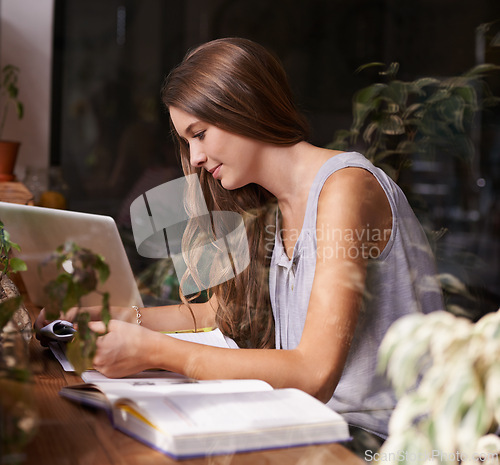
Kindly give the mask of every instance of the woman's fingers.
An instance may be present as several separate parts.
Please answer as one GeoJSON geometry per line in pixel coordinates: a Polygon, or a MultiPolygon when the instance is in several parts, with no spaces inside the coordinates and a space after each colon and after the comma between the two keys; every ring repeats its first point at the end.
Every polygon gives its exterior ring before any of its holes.
{"type": "Polygon", "coordinates": [[[103,334],[106,333],[106,325],[101,321],[92,321],[88,323],[89,328],[93,331],[99,334],[103,334]]]}

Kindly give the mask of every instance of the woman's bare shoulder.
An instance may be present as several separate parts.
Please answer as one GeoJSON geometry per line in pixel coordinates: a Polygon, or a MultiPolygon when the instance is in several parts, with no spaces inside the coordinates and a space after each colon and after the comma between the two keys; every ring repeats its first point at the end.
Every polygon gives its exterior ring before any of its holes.
{"type": "Polygon", "coordinates": [[[392,211],[386,193],[374,175],[365,169],[356,167],[347,167],[333,173],[325,182],[318,201],[318,220],[326,221],[329,217],[346,218],[354,226],[358,225],[363,227],[367,225],[377,228],[385,229],[390,228],[392,221],[392,211]]]}

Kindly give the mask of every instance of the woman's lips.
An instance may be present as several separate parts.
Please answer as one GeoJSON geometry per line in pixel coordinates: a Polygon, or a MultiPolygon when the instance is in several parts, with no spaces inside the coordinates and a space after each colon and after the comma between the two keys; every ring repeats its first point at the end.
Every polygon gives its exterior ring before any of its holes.
{"type": "Polygon", "coordinates": [[[218,179],[218,175],[220,171],[222,164],[221,164],[217,166],[212,170],[210,171],[213,177],[217,179],[218,179]]]}

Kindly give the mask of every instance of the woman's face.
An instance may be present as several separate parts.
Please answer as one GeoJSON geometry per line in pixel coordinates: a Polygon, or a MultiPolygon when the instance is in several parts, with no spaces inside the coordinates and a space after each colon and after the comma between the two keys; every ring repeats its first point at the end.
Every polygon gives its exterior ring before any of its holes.
{"type": "Polygon", "coordinates": [[[189,145],[190,161],[192,166],[206,169],[216,179],[220,180],[222,186],[229,190],[235,189],[256,181],[255,175],[258,168],[258,157],[264,145],[259,141],[234,134],[207,123],[188,113],[176,107],[170,107],[170,116],[177,132],[189,145]]]}

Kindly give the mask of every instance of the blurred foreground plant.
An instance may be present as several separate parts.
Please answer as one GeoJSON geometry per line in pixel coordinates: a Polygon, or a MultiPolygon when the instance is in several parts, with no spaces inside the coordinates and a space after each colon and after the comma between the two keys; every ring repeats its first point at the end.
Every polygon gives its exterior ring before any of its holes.
{"type": "Polygon", "coordinates": [[[68,241],[56,250],[47,262],[54,263],[60,274],[46,285],[45,290],[49,300],[46,309],[48,319],[59,319],[61,311],[64,315],[71,309],[76,309],[76,317],[72,320],[77,324],[78,330],[74,339],[67,347],[67,357],[73,365],[77,373],[81,373],[92,366],[92,359],[95,354],[97,334],[90,330],[89,326],[90,316],[87,312],[82,310],[82,298],[94,291],[102,295],[102,306],[101,317],[106,326],[110,321],[109,302],[109,296],[108,292],[100,293],[98,289],[99,285],[105,282],[109,276],[109,268],[102,256],[68,241]]]}
{"type": "Polygon", "coordinates": [[[443,463],[447,464],[478,463],[477,458],[482,454],[486,460],[480,463],[497,463],[500,452],[500,439],[496,434],[500,424],[500,310],[484,316],[475,324],[466,319],[441,311],[426,315],[414,314],[402,318],[392,325],[386,335],[380,348],[379,359],[379,370],[386,373],[394,388],[399,401],[389,423],[389,437],[380,451],[380,462],[394,464],[443,463]]]}
{"type": "Polygon", "coordinates": [[[9,324],[20,330],[26,332],[25,336],[28,341],[31,336],[31,321],[27,311],[22,302],[22,298],[17,288],[10,278],[10,275],[27,269],[26,263],[21,259],[16,257],[12,257],[12,250],[20,251],[20,246],[11,240],[9,232],[6,230],[2,221],[0,221],[0,331],[3,331],[9,324]]]}
{"type": "Polygon", "coordinates": [[[32,326],[30,316],[23,302],[22,296],[14,283],[10,278],[10,274],[26,270],[26,265],[24,261],[11,255],[13,250],[20,250],[19,245],[12,241],[8,232],[0,220],[0,463],[18,464],[23,462],[25,458],[24,450],[36,432],[38,424],[38,417],[32,390],[28,344],[32,336],[32,326]]]}

